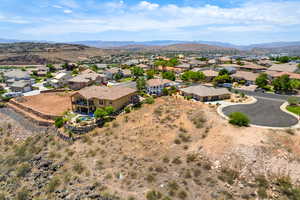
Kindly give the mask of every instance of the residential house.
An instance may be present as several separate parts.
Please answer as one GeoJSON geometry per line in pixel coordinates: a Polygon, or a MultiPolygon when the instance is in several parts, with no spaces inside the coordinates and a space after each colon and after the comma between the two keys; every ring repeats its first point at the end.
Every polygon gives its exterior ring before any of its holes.
{"type": "Polygon", "coordinates": [[[4,80],[6,81],[10,80],[10,83],[12,83],[16,81],[25,80],[31,81],[29,80],[31,80],[31,76],[30,75],[27,71],[17,70],[12,70],[10,71],[4,72],[3,75],[4,80]]]}
{"type": "Polygon", "coordinates": [[[108,69],[103,72],[106,76],[107,78],[111,80],[114,79],[117,74],[121,75],[123,78],[123,73],[121,69],[116,67],[108,69]]]}
{"type": "Polygon", "coordinates": [[[206,70],[202,71],[204,74],[206,78],[206,81],[211,81],[216,77],[217,77],[219,73],[215,71],[210,69],[211,70],[206,70]]]}
{"type": "Polygon", "coordinates": [[[15,81],[14,83],[10,85],[10,90],[14,92],[21,92],[23,93],[28,92],[32,90],[32,86],[30,82],[31,81],[23,80],[18,80],[20,81],[15,81]]]}
{"type": "Polygon", "coordinates": [[[73,90],[78,90],[83,88],[97,83],[99,84],[104,82],[105,81],[103,77],[101,75],[94,72],[92,73],[84,73],[76,76],[68,80],[68,86],[73,90]]]}
{"type": "Polygon", "coordinates": [[[71,72],[67,71],[63,72],[58,73],[54,78],[53,78],[48,81],[48,84],[55,88],[63,87],[63,86],[67,85],[68,81],[68,80],[72,78],[71,72]]]}
{"type": "Polygon", "coordinates": [[[297,71],[298,69],[297,64],[287,63],[283,64],[274,64],[269,68],[267,69],[270,71],[284,72],[288,72],[293,73],[297,71]]]}
{"type": "Polygon", "coordinates": [[[172,82],[172,81],[165,79],[149,79],[151,80],[147,80],[146,85],[146,89],[147,93],[151,95],[155,95],[159,96],[162,95],[163,89],[167,87],[169,87],[172,82]]]}
{"type": "Polygon", "coordinates": [[[204,102],[209,101],[214,101],[219,100],[228,99],[231,97],[231,93],[225,88],[217,88],[200,85],[195,85],[197,86],[192,86],[185,88],[180,89],[181,96],[190,97],[196,100],[204,102]]]}
{"type": "Polygon", "coordinates": [[[112,106],[115,110],[119,110],[129,104],[137,101],[138,99],[137,94],[137,90],[132,88],[124,87],[117,87],[95,86],[91,86],[82,89],[78,91],[71,96],[72,106],[72,110],[76,112],[85,113],[92,113],[98,108],[103,108],[108,106],[112,106]]]}
{"type": "Polygon", "coordinates": [[[265,71],[267,68],[263,66],[252,64],[247,64],[243,65],[238,65],[235,67],[239,70],[244,70],[248,71],[257,72],[257,73],[265,71]]]}
{"type": "Polygon", "coordinates": [[[259,75],[259,73],[255,73],[246,71],[237,71],[236,73],[231,75],[232,79],[233,77],[236,81],[240,81],[242,80],[246,81],[246,85],[255,84],[255,81],[256,79],[259,75]]]}

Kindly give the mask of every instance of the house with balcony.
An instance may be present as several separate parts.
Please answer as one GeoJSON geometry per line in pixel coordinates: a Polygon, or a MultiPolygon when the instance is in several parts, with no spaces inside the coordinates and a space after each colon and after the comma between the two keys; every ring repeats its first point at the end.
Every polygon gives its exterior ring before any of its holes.
{"type": "Polygon", "coordinates": [[[164,88],[169,87],[171,85],[172,81],[165,79],[151,79],[146,82],[146,89],[147,93],[151,95],[155,95],[160,96],[162,93],[164,88]]]}
{"type": "Polygon", "coordinates": [[[95,86],[91,86],[82,89],[76,92],[71,96],[72,108],[73,111],[76,112],[88,114],[94,113],[97,108],[103,108],[108,106],[112,106],[115,110],[119,110],[129,104],[134,103],[138,101],[137,91],[138,90],[126,87],[121,87],[115,86],[117,87],[95,86]]]}

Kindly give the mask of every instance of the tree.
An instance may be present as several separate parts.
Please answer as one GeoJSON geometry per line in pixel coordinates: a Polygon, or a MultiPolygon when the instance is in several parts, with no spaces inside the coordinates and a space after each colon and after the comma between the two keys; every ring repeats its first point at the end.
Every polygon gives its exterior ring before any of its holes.
{"type": "Polygon", "coordinates": [[[203,72],[195,72],[191,71],[187,71],[183,73],[180,78],[182,79],[180,80],[187,81],[191,80],[193,81],[197,81],[204,80],[205,78],[205,76],[203,72]]]}
{"type": "Polygon", "coordinates": [[[140,78],[136,80],[137,89],[140,91],[141,91],[145,90],[146,86],[146,82],[144,78],[140,78]]]}
{"type": "Polygon", "coordinates": [[[110,106],[108,106],[104,108],[106,113],[108,114],[106,115],[110,115],[113,114],[115,110],[114,107],[110,106]]]}
{"type": "Polygon", "coordinates": [[[289,75],[283,75],[277,78],[272,81],[272,85],[274,86],[274,90],[277,91],[287,92],[291,90],[292,89],[291,85],[291,81],[290,80],[289,75]]]}
{"type": "Polygon", "coordinates": [[[220,70],[218,75],[220,76],[225,75],[229,75],[229,71],[226,69],[222,69],[220,70]]]}
{"type": "Polygon", "coordinates": [[[166,71],[168,72],[163,72],[162,74],[162,78],[167,79],[173,81],[177,80],[176,79],[175,73],[174,72],[166,71]]]}
{"type": "Polygon", "coordinates": [[[122,78],[122,74],[120,73],[116,73],[113,78],[115,79],[113,80],[120,80],[122,78]]]}
{"type": "Polygon", "coordinates": [[[144,70],[142,68],[138,67],[134,66],[136,67],[133,67],[131,70],[131,74],[132,72],[133,76],[135,76],[136,79],[139,77],[144,75],[144,70]]]}
{"type": "Polygon", "coordinates": [[[268,82],[268,77],[266,73],[262,73],[256,78],[255,83],[258,87],[263,88],[266,86],[267,86],[268,82]]]}
{"type": "Polygon", "coordinates": [[[57,128],[61,128],[64,124],[64,119],[61,117],[59,117],[55,119],[55,125],[57,128]]]}
{"type": "Polygon", "coordinates": [[[234,112],[230,114],[229,117],[229,123],[234,124],[232,125],[243,126],[248,126],[250,122],[249,118],[244,113],[238,112],[234,112]]]}
{"type": "Polygon", "coordinates": [[[55,69],[54,65],[50,64],[47,64],[46,67],[49,68],[50,73],[51,72],[55,72],[56,69],[55,69]]]}
{"type": "Polygon", "coordinates": [[[93,64],[95,65],[91,65],[90,68],[92,70],[95,72],[99,71],[98,70],[98,69],[97,65],[93,64]]]}
{"type": "Polygon", "coordinates": [[[227,83],[232,82],[232,78],[227,74],[223,75],[221,75],[220,77],[220,75],[214,78],[213,81],[214,83],[218,84],[223,83],[227,83]]]}
{"type": "Polygon", "coordinates": [[[147,78],[148,80],[154,78],[155,72],[155,70],[147,70],[146,72],[147,78]]]}
{"type": "Polygon", "coordinates": [[[294,79],[290,81],[291,88],[294,89],[300,89],[300,81],[295,79],[294,79]]]}
{"type": "Polygon", "coordinates": [[[97,108],[95,112],[94,113],[94,117],[97,119],[102,119],[109,114],[104,110],[106,109],[101,108],[97,108]]]}

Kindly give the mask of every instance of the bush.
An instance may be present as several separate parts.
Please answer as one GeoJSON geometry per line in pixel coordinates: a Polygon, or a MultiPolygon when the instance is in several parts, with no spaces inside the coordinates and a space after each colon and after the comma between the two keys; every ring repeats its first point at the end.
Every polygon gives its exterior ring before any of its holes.
{"type": "Polygon", "coordinates": [[[19,177],[24,177],[31,169],[31,168],[30,164],[26,163],[22,164],[21,165],[21,166],[17,168],[16,175],[19,177]]]}
{"type": "Polygon", "coordinates": [[[154,191],[149,191],[146,195],[147,200],[157,200],[162,198],[162,194],[160,192],[156,191],[152,190],[154,191]]]}
{"type": "Polygon", "coordinates": [[[55,177],[49,182],[48,186],[47,191],[50,193],[54,192],[56,188],[60,185],[60,181],[58,177],[55,177]]]}
{"type": "Polygon", "coordinates": [[[243,126],[248,126],[250,122],[249,117],[244,114],[240,112],[234,112],[230,114],[229,117],[229,123],[234,124],[232,125],[243,126]]]}
{"type": "Polygon", "coordinates": [[[297,97],[289,97],[288,100],[289,105],[298,105],[300,101],[300,99],[297,97]]]}
{"type": "Polygon", "coordinates": [[[61,128],[64,124],[64,121],[62,117],[59,117],[55,119],[55,125],[57,128],[61,128]]]}
{"type": "Polygon", "coordinates": [[[155,101],[153,97],[149,97],[145,99],[145,103],[149,104],[153,104],[155,101]]]}
{"type": "Polygon", "coordinates": [[[25,188],[22,189],[18,192],[16,196],[16,200],[27,200],[31,199],[29,196],[29,191],[25,188]]]}

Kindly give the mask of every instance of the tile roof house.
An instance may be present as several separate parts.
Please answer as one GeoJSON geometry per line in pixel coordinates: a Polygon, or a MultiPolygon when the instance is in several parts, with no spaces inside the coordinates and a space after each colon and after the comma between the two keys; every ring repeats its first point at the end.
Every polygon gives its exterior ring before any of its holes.
{"type": "Polygon", "coordinates": [[[169,87],[172,82],[172,81],[165,79],[160,79],[156,78],[158,79],[151,79],[147,81],[146,82],[146,90],[148,94],[153,95],[158,95],[158,96],[162,94],[164,88],[169,87]]]}
{"type": "Polygon", "coordinates": [[[211,70],[205,70],[201,71],[203,72],[205,76],[207,81],[211,81],[212,80],[217,76],[218,76],[219,73],[215,71],[210,69],[211,70]]]}
{"type": "Polygon", "coordinates": [[[293,72],[297,71],[298,67],[297,69],[297,64],[285,63],[287,64],[275,64],[273,65],[269,68],[267,69],[271,71],[284,72],[289,72],[293,73],[293,72]]]}
{"type": "Polygon", "coordinates": [[[11,86],[10,84],[10,89],[14,92],[21,92],[23,93],[28,92],[32,90],[32,86],[30,82],[25,80],[21,80],[19,81],[15,81],[11,86]]]}
{"type": "Polygon", "coordinates": [[[50,85],[54,87],[55,88],[57,88],[62,87],[68,83],[68,80],[72,78],[71,72],[67,71],[65,72],[61,72],[57,74],[54,78],[49,80],[48,83],[50,85]]]}
{"type": "Polygon", "coordinates": [[[78,90],[96,83],[101,83],[105,81],[100,74],[98,74],[94,72],[95,73],[88,73],[80,74],[68,80],[68,86],[73,90],[78,90]]]}
{"type": "Polygon", "coordinates": [[[72,110],[74,111],[88,113],[94,112],[97,108],[101,108],[109,106],[113,106],[116,111],[131,103],[137,100],[137,90],[132,88],[124,87],[117,87],[95,86],[91,86],[82,89],[78,91],[71,96],[72,106],[72,110]]]}
{"type": "Polygon", "coordinates": [[[12,71],[5,72],[4,71],[3,76],[5,80],[9,80],[10,79],[15,81],[24,80],[30,80],[31,78],[30,74],[26,71],[18,70],[10,70],[12,71]]]}
{"type": "Polygon", "coordinates": [[[180,89],[180,90],[181,95],[188,97],[192,97],[192,98],[202,102],[211,101],[221,100],[230,98],[231,94],[226,88],[217,88],[200,85],[194,85],[196,86],[192,86],[185,88],[180,89]]]}
{"type": "Polygon", "coordinates": [[[247,81],[248,84],[254,84],[254,83],[256,79],[259,75],[259,73],[255,73],[246,71],[237,71],[236,73],[231,75],[232,77],[233,78],[237,80],[243,80],[247,81]]]}

